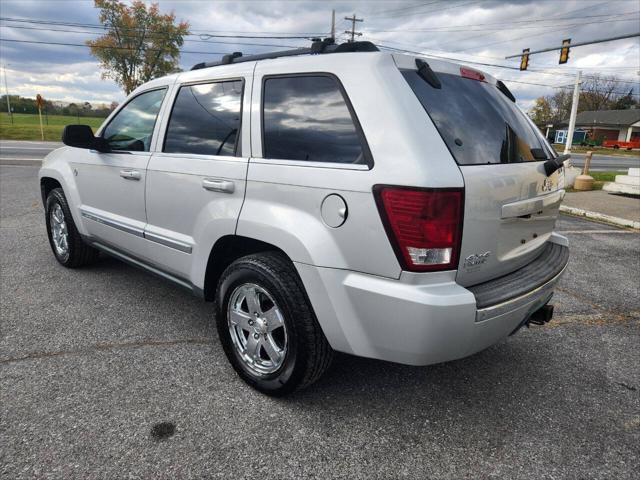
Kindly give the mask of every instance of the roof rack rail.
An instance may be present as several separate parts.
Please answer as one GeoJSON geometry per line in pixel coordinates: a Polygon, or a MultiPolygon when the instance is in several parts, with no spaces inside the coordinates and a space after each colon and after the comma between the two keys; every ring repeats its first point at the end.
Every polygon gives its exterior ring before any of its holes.
{"type": "Polygon", "coordinates": [[[286,50],[246,56],[243,56],[242,52],[235,52],[223,56],[221,60],[217,62],[202,62],[193,66],[190,70],[195,70],[234,63],[238,63],[268,59],[309,54],[341,53],[348,52],[370,52],[379,51],[378,47],[369,41],[349,42],[340,44],[336,44],[334,38],[324,38],[326,39],[313,38],[311,48],[299,48],[291,50],[286,50]]]}

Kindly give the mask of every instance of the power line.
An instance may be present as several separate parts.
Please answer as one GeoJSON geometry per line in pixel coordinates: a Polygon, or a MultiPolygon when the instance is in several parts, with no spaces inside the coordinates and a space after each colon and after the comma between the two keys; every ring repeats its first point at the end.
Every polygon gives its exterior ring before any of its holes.
{"type": "MultiPolygon", "coordinates": [[[[79,27],[108,30],[110,26],[96,24],[42,20],[5,17],[0,17],[0,20],[21,23],[62,26],[79,27]]],[[[239,35],[211,34],[204,30],[191,30],[191,32],[201,32],[207,36],[219,38],[250,38],[254,39],[258,38],[265,39],[307,39],[319,35],[324,35],[324,33],[311,33],[300,35],[282,35],[278,36],[270,35],[239,35]]],[[[132,28],[125,28],[120,31],[129,32],[144,32],[154,34],[164,34],[165,32],[158,30],[147,30],[132,28]]],[[[190,34],[195,36],[195,33],[190,34]]]]}
{"type": "MultiPolygon", "coordinates": [[[[428,28],[422,29],[395,29],[391,30],[371,29],[372,32],[387,32],[391,33],[396,32],[431,32],[435,33],[439,32],[466,31],[471,31],[467,28],[490,26],[496,26],[496,30],[506,30],[504,20],[503,22],[472,24],[467,24],[428,28]]],[[[562,21],[574,21],[578,20],[575,16],[558,18],[554,17],[551,18],[547,16],[533,19],[517,21],[509,20],[507,25],[515,25],[535,23],[541,22],[546,23],[562,21]]],[[[585,15],[581,16],[580,19],[589,18],[612,17],[623,16],[637,13],[637,11],[626,12],[613,14],[585,15]]],[[[533,27],[518,26],[510,29],[521,28],[537,28],[533,27]]],[[[564,15],[569,12],[563,12],[564,15]]]]}
{"type": "Polygon", "coordinates": [[[384,49],[396,51],[402,53],[407,53],[441,59],[478,65],[507,69],[511,70],[520,71],[520,69],[516,67],[502,65],[492,64],[484,62],[479,62],[461,59],[440,55],[431,54],[429,53],[397,48],[388,46],[376,42],[376,46],[384,49]]]}
{"type": "MultiPolygon", "coordinates": [[[[573,86],[565,85],[558,86],[540,83],[523,81],[503,78],[501,80],[505,82],[509,82],[522,84],[529,85],[539,86],[557,89],[573,89],[573,86]]],[[[640,93],[634,93],[631,91],[622,91],[624,92],[610,90],[598,89],[583,91],[580,93],[589,93],[593,92],[598,93],[608,93],[612,94],[625,96],[629,95],[634,96],[640,96],[640,93]]]]}
{"type": "Polygon", "coordinates": [[[372,12],[371,15],[375,16],[383,14],[386,14],[394,12],[410,10],[411,9],[418,8],[438,3],[440,2],[440,0],[437,0],[429,2],[425,3],[417,4],[400,8],[399,8],[384,10],[376,12],[372,12]]]}
{"type": "MultiPolygon", "coordinates": [[[[561,27],[561,28],[523,36],[519,37],[515,37],[485,44],[479,46],[469,47],[461,49],[454,50],[454,52],[461,52],[472,49],[478,49],[499,44],[532,37],[536,36],[545,35],[551,33],[558,32],[566,30],[566,26],[561,27]]],[[[613,20],[613,22],[621,22],[632,21],[637,22],[640,17],[634,17],[636,18],[626,19],[613,20]]],[[[586,22],[581,25],[586,25],[590,23],[586,22]]],[[[606,23],[604,22],[590,22],[593,23],[606,23]]],[[[576,28],[575,26],[570,29],[576,28]]]]}
{"type": "Polygon", "coordinates": [[[412,12],[396,15],[389,15],[385,18],[398,18],[417,15],[426,14],[430,15],[435,13],[439,13],[445,11],[470,5],[479,3],[483,0],[473,0],[468,2],[455,5],[447,6],[449,7],[443,8],[433,9],[426,12],[412,12]]]}
{"type": "MultiPolygon", "coordinates": [[[[100,32],[77,30],[65,30],[40,27],[9,25],[1,25],[5,28],[22,29],[38,31],[42,31],[63,32],[72,34],[76,33],[80,34],[101,35],[104,33],[100,32]]],[[[236,42],[214,41],[190,39],[183,39],[184,42],[193,42],[213,44],[227,44],[236,45],[259,46],[279,47],[286,48],[300,48],[296,45],[266,44],[260,43],[244,43],[236,42]]],[[[149,40],[167,38],[167,35],[152,34],[149,36],[149,40]]]]}
{"type": "MultiPolygon", "coordinates": [[[[50,45],[69,46],[91,48],[100,48],[120,50],[130,50],[137,51],[140,50],[136,48],[124,47],[98,46],[93,47],[83,44],[44,41],[24,40],[19,40],[0,38],[0,42],[26,43],[29,44],[41,44],[50,45]]],[[[222,55],[228,54],[233,52],[216,52],[194,51],[180,50],[181,53],[199,54],[222,55]]],[[[158,49],[145,49],[145,51],[155,52],[162,51],[158,49]]]]}

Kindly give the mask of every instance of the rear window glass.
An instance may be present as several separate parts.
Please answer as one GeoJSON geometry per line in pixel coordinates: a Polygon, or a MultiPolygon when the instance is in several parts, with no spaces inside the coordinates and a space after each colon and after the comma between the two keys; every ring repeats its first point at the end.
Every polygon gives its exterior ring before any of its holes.
{"type": "Polygon", "coordinates": [[[366,164],[363,146],[354,122],[336,79],[327,75],[300,75],[289,77],[268,78],[264,85],[263,125],[264,158],[320,162],[366,164]]]}
{"type": "Polygon", "coordinates": [[[442,89],[432,88],[416,71],[407,70],[402,73],[435,125],[459,165],[510,163],[544,160],[550,156],[537,133],[524,115],[495,85],[450,74],[436,73],[442,84],[442,89]]]}
{"type": "Polygon", "coordinates": [[[236,146],[240,131],[243,82],[239,80],[182,86],[177,96],[170,119],[165,139],[164,152],[206,155],[212,155],[233,156],[236,151],[236,146]]]}

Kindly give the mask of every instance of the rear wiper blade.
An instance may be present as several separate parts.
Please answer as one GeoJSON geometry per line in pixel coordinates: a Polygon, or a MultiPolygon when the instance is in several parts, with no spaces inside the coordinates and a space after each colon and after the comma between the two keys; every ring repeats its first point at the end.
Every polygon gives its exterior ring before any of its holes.
{"type": "Polygon", "coordinates": [[[435,72],[431,68],[428,63],[420,59],[416,59],[415,62],[417,67],[417,71],[421,78],[423,78],[428,84],[437,89],[441,89],[441,83],[435,72]]]}
{"type": "Polygon", "coordinates": [[[543,164],[546,176],[550,176],[552,174],[556,171],[564,166],[564,161],[568,160],[572,156],[569,154],[565,154],[554,158],[549,159],[543,164]]]}

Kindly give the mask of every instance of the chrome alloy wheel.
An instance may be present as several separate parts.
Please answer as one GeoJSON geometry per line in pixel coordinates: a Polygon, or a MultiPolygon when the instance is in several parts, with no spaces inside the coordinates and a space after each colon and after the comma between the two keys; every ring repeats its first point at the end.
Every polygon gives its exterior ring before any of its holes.
{"type": "Polygon", "coordinates": [[[287,352],[287,333],[283,315],[281,311],[269,293],[263,288],[254,284],[247,283],[239,286],[233,291],[229,299],[227,314],[228,326],[232,342],[238,356],[252,373],[263,376],[274,373],[282,366],[287,352]]]}
{"type": "Polygon", "coordinates": [[[63,211],[59,203],[55,203],[51,209],[50,214],[50,223],[52,238],[55,250],[59,257],[64,258],[69,255],[69,243],[68,228],[65,220],[63,211]]]}

